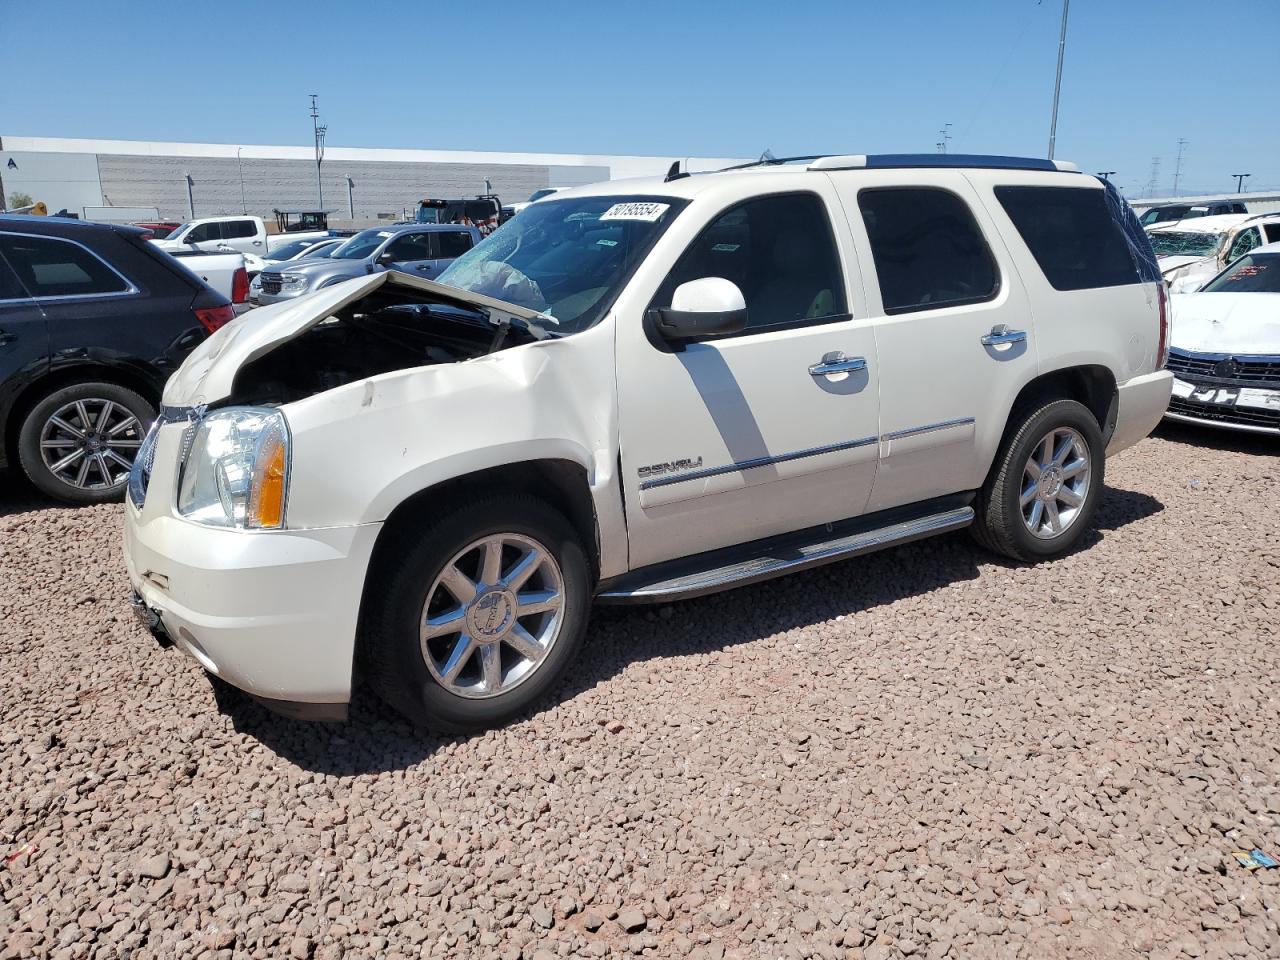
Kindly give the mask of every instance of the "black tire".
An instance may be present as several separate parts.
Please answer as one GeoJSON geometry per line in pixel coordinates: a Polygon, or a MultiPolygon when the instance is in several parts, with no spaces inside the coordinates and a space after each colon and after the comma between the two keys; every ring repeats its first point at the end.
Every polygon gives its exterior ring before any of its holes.
{"type": "Polygon", "coordinates": [[[989,550],[1020,561],[1033,562],[1063,555],[1072,549],[1092,526],[1104,481],[1105,453],[1099,426],[1093,414],[1081,404],[1073,400],[1059,399],[1041,403],[1017,413],[1006,434],[987,482],[978,493],[975,504],[976,520],[970,529],[975,539],[989,550]],[[1021,499],[1028,460],[1047,435],[1053,430],[1073,430],[1081,437],[1088,450],[1089,469],[1088,484],[1078,511],[1060,533],[1050,536],[1036,536],[1024,518],[1021,499]]]}
{"type": "MultiPolygon", "coordinates": [[[[119,500],[127,487],[127,470],[117,459],[108,457],[102,444],[93,449],[101,451],[108,471],[105,475],[95,456],[83,451],[77,464],[92,460],[82,483],[71,473],[54,471],[42,455],[42,439],[47,427],[54,433],[50,442],[70,442],[73,438],[67,432],[58,430],[51,424],[51,418],[70,405],[83,402],[92,420],[111,403],[113,416],[123,423],[125,419],[124,411],[137,422],[113,437],[112,452],[131,464],[140,443],[156,415],[155,408],[136,392],[112,383],[86,381],[57,389],[35,405],[23,421],[18,438],[18,453],[21,466],[33,485],[51,497],[75,505],[87,505],[119,500]],[[114,446],[125,442],[128,446],[114,446]]],[[[72,456],[78,447],[70,445],[52,449],[72,456]]],[[[73,428],[84,426],[79,419],[67,421],[73,428]]],[[[87,430],[85,436],[96,436],[87,430]]],[[[85,451],[90,449],[86,440],[85,451]]]]}
{"type": "Polygon", "coordinates": [[[577,655],[585,634],[594,587],[584,547],[572,525],[546,502],[528,495],[494,495],[464,502],[425,529],[407,529],[393,534],[395,539],[378,553],[384,559],[370,575],[370,592],[364,604],[361,643],[364,667],[371,687],[387,703],[417,725],[437,730],[464,732],[504,725],[543,699],[577,655]],[[480,539],[504,533],[527,538],[542,546],[556,563],[563,585],[563,604],[559,631],[543,660],[514,688],[483,699],[469,699],[445,688],[428,667],[418,629],[435,580],[460,551],[480,539]]]}

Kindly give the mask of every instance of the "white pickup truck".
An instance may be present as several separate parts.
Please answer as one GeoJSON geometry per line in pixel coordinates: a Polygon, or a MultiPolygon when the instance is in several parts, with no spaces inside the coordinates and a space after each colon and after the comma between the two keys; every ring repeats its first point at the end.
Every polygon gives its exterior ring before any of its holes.
{"type": "Polygon", "coordinates": [[[238,252],[209,252],[188,248],[181,248],[176,250],[166,250],[175,260],[219,293],[227,297],[232,303],[237,314],[251,308],[252,304],[248,303],[249,279],[245,256],[238,252]]]}
{"type": "Polygon", "coordinates": [[[274,248],[299,239],[319,239],[329,235],[328,230],[302,231],[268,235],[265,222],[259,216],[223,216],[194,219],[181,224],[163,239],[153,239],[152,242],[171,253],[177,250],[217,251],[229,248],[243,253],[264,256],[274,248]]]}

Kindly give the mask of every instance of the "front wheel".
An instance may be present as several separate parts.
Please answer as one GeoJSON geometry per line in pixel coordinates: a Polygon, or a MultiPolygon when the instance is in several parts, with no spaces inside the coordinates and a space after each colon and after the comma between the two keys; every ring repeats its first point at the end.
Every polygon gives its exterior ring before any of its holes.
{"type": "Polygon", "coordinates": [[[1074,547],[1092,524],[1104,479],[1105,455],[1099,425],[1090,411],[1077,401],[1063,399],[1048,402],[1025,413],[1016,429],[1006,437],[990,477],[977,496],[975,522],[972,528],[975,538],[989,549],[1020,561],[1035,561],[1060,556],[1074,547]]]}
{"type": "Polygon", "coordinates": [[[527,496],[495,496],[466,503],[424,532],[403,533],[388,547],[397,557],[385,583],[367,604],[363,642],[371,684],[383,699],[415,723],[438,729],[468,731],[504,724],[539,701],[563,674],[580,648],[587,624],[592,588],[585,552],[572,524],[543,501],[527,496]]]}

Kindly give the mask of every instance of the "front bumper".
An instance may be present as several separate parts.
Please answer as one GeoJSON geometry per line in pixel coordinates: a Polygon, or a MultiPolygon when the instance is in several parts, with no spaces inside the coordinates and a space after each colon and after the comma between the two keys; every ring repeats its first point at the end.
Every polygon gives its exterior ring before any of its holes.
{"type": "Polygon", "coordinates": [[[1158,424],[1168,406],[1174,376],[1165,369],[1154,373],[1133,378],[1117,387],[1118,401],[1116,425],[1106,449],[1106,455],[1111,456],[1134,445],[1147,436],[1158,424]]]}
{"type": "Polygon", "coordinates": [[[272,293],[259,287],[255,302],[259,305],[266,305],[294,300],[310,291],[304,287],[282,287],[272,293]]]}
{"type": "Polygon", "coordinates": [[[161,492],[152,487],[144,512],[126,504],[124,554],[130,583],[138,598],[135,607],[161,641],[166,637],[215,676],[289,714],[328,718],[341,714],[337,707],[350,701],[357,621],[367,568],[381,523],[319,529],[251,532],[208,528],[157,509],[151,498],[161,492]]]}
{"type": "Polygon", "coordinates": [[[1253,433],[1280,435],[1280,356],[1243,354],[1206,353],[1174,348],[1170,355],[1168,367],[1175,377],[1172,396],[1166,416],[1173,420],[1253,433]]]}

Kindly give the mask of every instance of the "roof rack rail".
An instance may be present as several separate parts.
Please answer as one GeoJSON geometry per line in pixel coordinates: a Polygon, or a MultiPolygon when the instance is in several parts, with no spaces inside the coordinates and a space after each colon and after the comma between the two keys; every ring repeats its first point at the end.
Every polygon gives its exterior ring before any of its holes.
{"type": "Polygon", "coordinates": [[[776,158],[771,156],[763,157],[757,160],[721,168],[714,172],[725,172],[752,168],[760,166],[772,166],[815,161],[823,159],[825,155],[807,155],[776,158]]]}
{"type": "Polygon", "coordinates": [[[816,170],[919,168],[974,168],[1079,172],[1076,164],[1066,161],[993,155],[935,153],[931,154],[894,154],[827,156],[816,158],[809,164],[808,169],[816,170]]]}

